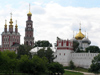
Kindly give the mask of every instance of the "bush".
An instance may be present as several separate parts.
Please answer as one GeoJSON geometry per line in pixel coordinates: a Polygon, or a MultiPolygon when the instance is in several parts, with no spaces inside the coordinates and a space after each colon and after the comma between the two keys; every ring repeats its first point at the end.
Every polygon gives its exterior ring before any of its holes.
{"type": "Polygon", "coordinates": [[[70,69],[70,67],[69,66],[65,66],[64,69],[70,69]]]}
{"type": "Polygon", "coordinates": [[[59,73],[63,74],[64,73],[64,69],[62,64],[60,64],[57,62],[52,62],[54,63],[50,63],[48,66],[49,72],[49,74],[53,74],[51,75],[58,73],[59,75],[59,73]]]}
{"type": "Polygon", "coordinates": [[[92,63],[89,69],[90,72],[96,73],[100,73],[100,61],[99,63],[100,59],[100,54],[97,55],[97,57],[96,55],[92,61],[92,63]]]}
{"type": "Polygon", "coordinates": [[[73,61],[70,61],[69,65],[69,69],[75,69],[75,65],[74,65],[73,61]]]}

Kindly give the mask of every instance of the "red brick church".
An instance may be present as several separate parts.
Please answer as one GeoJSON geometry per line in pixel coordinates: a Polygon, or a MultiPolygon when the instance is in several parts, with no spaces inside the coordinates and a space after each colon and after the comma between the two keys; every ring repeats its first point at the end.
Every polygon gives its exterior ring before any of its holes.
{"type": "Polygon", "coordinates": [[[8,27],[7,26],[6,19],[5,21],[4,30],[1,35],[2,41],[2,46],[0,48],[1,51],[7,50],[11,50],[12,51],[17,50],[15,49],[19,46],[20,42],[20,32],[19,34],[18,29],[17,20],[16,23],[15,27],[13,25],[12,14],[11,12],[11,16],[9,24],[9,30],[7,29],[8,27]],[[15,28],[15,31],[14,30],[13,28],[15,28]],[[8,30],[8,31],[7,32],[7,30],[8,30]]]}
{"type": "MultiPolygon", "coordinates": [[[[9,30],[7,29],[8,27],[6,21],[5,19],[5,21],[4,30],[1,35],[2,41],[2,45],[0,47],[0,51],[9,50],[13,51],[17,50],[18,46],[19,48],[20,42],[20,33],[18,31],[18,27],[17,22],[16,20],[16,24],[14,28],[12,17],[12,13],[11,12],[11,16],[9,24],[9,30]],[[15,31],[12,29],[15,28],[15,31]]],[[[34,46],[34,42],[33,31],[34,31],[33,26],[33,21],[31,19],[32,13],[30,11],[30,6],[29,8],[29,13],[27,14],[28,18],[26,22],[25,32],[24,43],[25,45],[29,45],[33,47],[34,46]]]]}

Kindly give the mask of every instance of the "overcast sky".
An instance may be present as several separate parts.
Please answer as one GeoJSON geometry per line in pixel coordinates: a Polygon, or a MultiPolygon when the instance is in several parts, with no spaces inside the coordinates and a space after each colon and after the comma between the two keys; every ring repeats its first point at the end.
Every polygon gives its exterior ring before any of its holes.
{"type": "MultiPolygon", "coordinates": [[[[5,19],[7,20],[7,24],[9,27],[10,15],[11,11],[13,13],[12,18],[14,23],[13,24],[15,28],[15,20],[17,20],[18,28],[19,33],[20,31],[21,37],[21,44],[23,44],[24,43],[25,29],[27,17],[27,14],[29,10],[29,2],[31,6],[32,19],[33,21],[34,33],[35,41],[40,40],[47,40],[51,42],[52,44],[56,42],[56,38],[57,36],[63,39],[72,39],[73,37],[73,32],[74,30],[74,35],[79,32],[79,24],[81,21],[82,33],[85,34],[85,30],[88,34],[88,37],[91,41],[92,42],[91,45],[96,45],[100,47],[100,0],[4,0],[6,1],[0,0],[0,34],[4,31],[5,19]]],[[[0,43],[1,45],[1,41],[0,39],[0,43]]],[[[1,35],[0,38],[1,40],[1,35]]]]}

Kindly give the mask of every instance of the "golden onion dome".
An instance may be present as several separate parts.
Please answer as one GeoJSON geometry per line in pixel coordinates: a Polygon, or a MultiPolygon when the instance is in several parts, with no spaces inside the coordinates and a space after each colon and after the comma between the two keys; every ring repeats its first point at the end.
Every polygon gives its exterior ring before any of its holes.
{"type": "Polygon", "coordinates": [[[85,36],[85,35],[81,33],[81,29],[79,29],[79,33],[77,34],[76,34],[75,38],[78,40],[82,40],[85,36]]]}
{"type": "Polygon", "coordinates": [[[30,12],[26,15],[30,16],[33,14],[29,11],[30,12]]]}
{"type": "Polygon", "coordinates": [[[13,28],[13,27],[12,23],[13,25],[12,17],[12,13],[10,13],[11,17],[10,20],[9,24],[10,23],[9,27],[12,28],[13,28]]]}

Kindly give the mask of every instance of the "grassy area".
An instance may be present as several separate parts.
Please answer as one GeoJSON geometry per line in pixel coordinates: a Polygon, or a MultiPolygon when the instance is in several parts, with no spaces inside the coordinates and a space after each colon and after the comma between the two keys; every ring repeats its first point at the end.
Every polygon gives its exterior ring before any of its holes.
{"type": "MultiPolygon", "coordinates": [[[[73,70],[85,72],[88,72],[88,69],[83,68],[79,67],[77,67],[74,69],[73,70]]],[[[65,69],[69,69],[69,70],[71,69],[67,66],[63,68],[65,69]]]]}
{"type": "Polygon", "coordinates": [[[21,73],[16,73],[12,74],[0,73],[0,75],[27,75],[29,74],[21,73]]]}
{"type": "Polygon", "coordinates": [[[77,70],[76,71],[88,72],[88,69],[78,67],[73,70],[77,70]]]}
{"type": "MultiPolygon", "coordinates": [[[[0,75],[32,75],[34,74],[30,74],[22,73],[18,73],[10,74],[0,73],[0,75]]],[[[46,74],[40,74],[43,75],[48,75],[46,74]]]]}
{"type": "Polygon", "coordinates": [[[82,73],[78,72],[66,71],[65,72],[63,75],[85,75],[82,73]]]}

